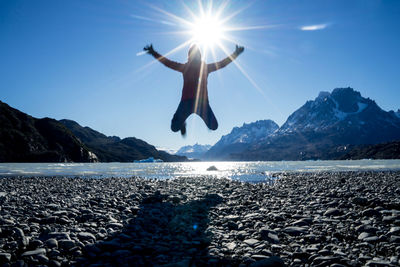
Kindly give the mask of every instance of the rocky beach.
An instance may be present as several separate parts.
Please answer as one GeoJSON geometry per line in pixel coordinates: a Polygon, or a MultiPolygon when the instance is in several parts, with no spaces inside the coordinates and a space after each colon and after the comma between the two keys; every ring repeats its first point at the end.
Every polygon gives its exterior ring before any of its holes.
{"type": "Polygon", "coordinates": [[[279,173],[274,183],[247,183],[226,179],[216,179],[203,177],[162,180],[139,178],[108,178],[100,179],[53,177],[8,177],[0,178],[0,266],[188,266],[399,266],[400,242],[400,172],[323,172],[319,173],[279,173]]]}

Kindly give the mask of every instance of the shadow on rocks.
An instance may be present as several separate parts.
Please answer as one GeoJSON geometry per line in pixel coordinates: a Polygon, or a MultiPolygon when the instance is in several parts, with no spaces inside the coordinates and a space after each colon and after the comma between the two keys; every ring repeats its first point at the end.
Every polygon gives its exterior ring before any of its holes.
{"type": "Polygon", "coordinates": [[[210,209],[223,201],[222,197],[216,194],[209,194],[199,199],[182,203],[180,199],[169,198],[158,191],[142,200],[140,207],[134,213],[122,230],[107,240],[85,246],[83,257],[78,262],[78,266],[151,266],[155,265],[180,266],[229,265],[238,265],[230,259],[216,259],[209,256],[207,248],[210,243],[210,235],[207,229],[209,222],[208,216],[210,209]]]}

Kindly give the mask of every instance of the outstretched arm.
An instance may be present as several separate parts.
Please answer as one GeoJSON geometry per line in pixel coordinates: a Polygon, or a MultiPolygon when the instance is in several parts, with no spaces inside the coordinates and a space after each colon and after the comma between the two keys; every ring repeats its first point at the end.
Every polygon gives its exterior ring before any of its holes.
{"type": "Polygon", "coordinates": [[[183,72],[183,70],[184,64],[179,63],[174,61],[172,61],[156,52],[153,48],[152,44],[151,44],[144,47],[144,51],[145,51],[149,54],[150,54],[159,61],[166,66],[174,70],[178,71],[183,72]]]}
{"type": "Polygon", "coordinates": [[[226,66],[230,63],[244,51],[244,47],[243,47],[236,45],[236,48],[234,52],[229,56],[222,60],[218,62],[207,64],[207,68],[208,72],[212,72],[222,68],[226,66]]]}

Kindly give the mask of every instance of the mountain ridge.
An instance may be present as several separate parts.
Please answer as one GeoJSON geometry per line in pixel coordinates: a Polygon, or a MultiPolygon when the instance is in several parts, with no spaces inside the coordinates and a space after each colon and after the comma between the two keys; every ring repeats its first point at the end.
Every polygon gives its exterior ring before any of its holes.
{"type": "Polygon", "coordinates": [[[64,126],[54,119],[48,118],[37,119],[10,106],[0,100],[0,162],[68,162],[72,161],[77,162],[96,162],[97,158],[85,145],[64,126]]]}
{"type": "Polygon", "coordinates": [[[268,136],[276,131],[279,127],[274,121],[270,120],[258,120],[258,121],[246,124],[245,122],[241,127],[234,127],[229,134],[222,136],[220,140],[206,152],[205,157],[207,159],[227,159],[231,153],[239,153],[243,151],[250,145],[260,141],[264,139],[268,136]]]}
{"type": "Polygon", "coordinates": [[[161,159],[164,161],[187,161],[186,157],[171,155],[166,152],[157,150],[155,147],[142,140],[132,137],[122,139],[115,136],[109,137],[99,132],[88,127],[82,127],[77,122],[70,120],[62,120],[58,121],[50,118],[35,118],[10,106],[0,100],[0,162],[109,162],[113,161],[126,162],[131,162],[151,157],[161,159]]]}
{"type": "Polygon", "coordinates": [[[386,149],[391,156],[396,158],[396,141],[400,140],[400,108],[397,112],[391,111],[387,112],[381,109],[373,99],[363,97],[361,93],[349,87],[336,88],[331,92],[321,91],[315,99],[306,101],[304,105],[293,112],[281,126],[267,134],[262,138],[255,138],[250,141],[241,143],[234,138],[239,132],[241,137],[249,134],[248,125],[256,125],[256,122],[233,128],[230,134],[222,137],[206,154],[209,159],[220,160],[289,160],[340,159],[348,155],[347,158],[356,157],[357,153],[369,155],[365,150],[369,144],[369,151],[376,151],[381,147],[386,149]],[[353,154],[349,154],[349,150],[354,150],[353,154]],[[378,144],[386,144],[379,146],[373,147],[378,144]],[[395,147],[389,150],[390,145],[395,147]]]}
{"type": "Polygon", "coordinates": [[[211,148],[211,145],[202,145],[197,143],[193,145],[189,145],[181,147],[175,154],[176,155],[186,156],[186,157],[194,159],[202,159],[204,158],[204,154],[211,148]]]}
{"type": "Polygon", "coordinates": [[[351,88],[335,88],[332,92],[321,92],[315,100],[310,100],[290,115],[287,120],[280,128],[261,143],[254,144],[240,154],[231,155],[231,160],[290,160],[337,159],[347,152],[343,148],[352,145],[376,144],[400,140],[400,119],[392,112],[383,111],[372,99],[362,97],[360,93],[351,88]]]}
{"type": "Polygon", "coordinates": [[[84,127],[72,120],[63,119],[59,121],[73,132],[82,142],[86,144],[88,148],[92,150],[97,156],[101,162],[130,162],[151,157],[165,161],[186,161],[187,158],[175,155],[171,155],[164,151],[158,151],[155,147],[140,139],[134,137],[120,138],[116,136],[107,136],[89,127],[84,127]]]}

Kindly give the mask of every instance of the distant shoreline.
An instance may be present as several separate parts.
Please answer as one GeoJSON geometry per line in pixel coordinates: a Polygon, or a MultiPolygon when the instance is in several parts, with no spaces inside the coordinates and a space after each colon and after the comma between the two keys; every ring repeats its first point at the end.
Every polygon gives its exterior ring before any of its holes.
{"type": "Polygon", "coordinates": [[[235,180],[260,182],[269,180],[271,175],[282,172],[286,172],[295,173],[299,172],[356,171],[400,171],[400,160],[346,160],[344,161],[291,161],[269,162],[192,162],[158,163],[0,163],[0,177],[11,176],[16,176],[27,177],[31,176],[60,177],[78,177],[82,176],[86,178],[129,177],[143,177],[151,179],[167,179],[183,177],[196,177],[201,176],[213,178],[230,178],[235,180]]]}

